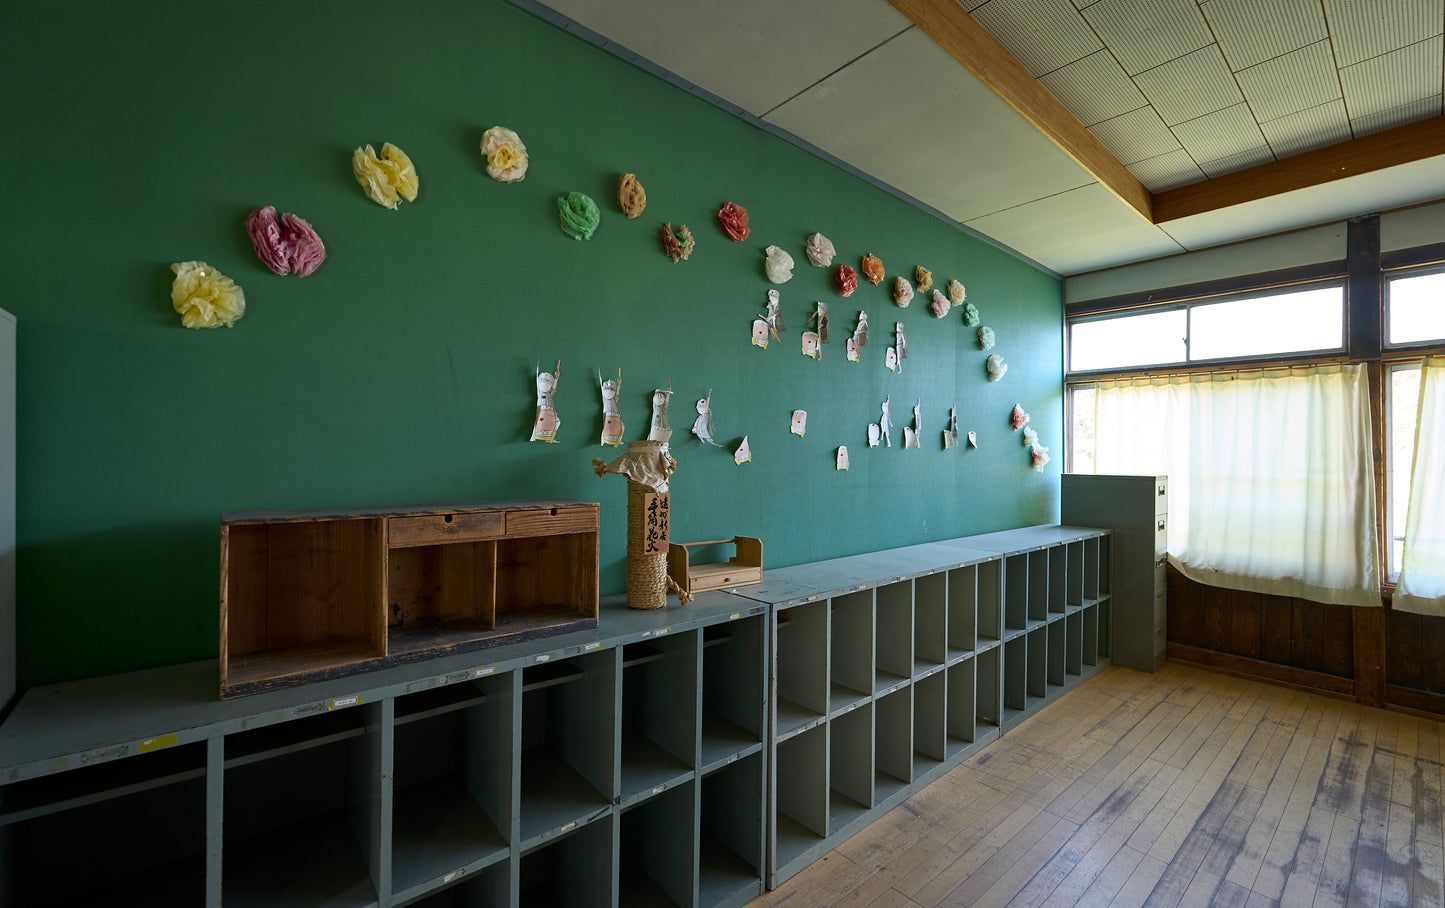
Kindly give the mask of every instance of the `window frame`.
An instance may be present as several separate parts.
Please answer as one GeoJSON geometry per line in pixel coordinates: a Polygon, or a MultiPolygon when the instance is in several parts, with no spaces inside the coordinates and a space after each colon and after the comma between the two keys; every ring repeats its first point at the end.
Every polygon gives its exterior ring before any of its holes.
{"type": "Polygon", "coordinates": [[[1428,352],[1445,344],[1445,338],[1439,338],[1408,342],[1390,343],[1390,322],[1392,309],[1390,297],[1392,283],[1397,280],[1419,277],[1435,274],[1445,274],[1445,263],[1435,261],[1422,264],[1408,265],[1391,268],[1382,268],[1382,301],[1381,305],[1382,331],[1382,345],[1387,354],[1396,353],[1410,355],[1416,355],[1418,351],[1428,352]]]}

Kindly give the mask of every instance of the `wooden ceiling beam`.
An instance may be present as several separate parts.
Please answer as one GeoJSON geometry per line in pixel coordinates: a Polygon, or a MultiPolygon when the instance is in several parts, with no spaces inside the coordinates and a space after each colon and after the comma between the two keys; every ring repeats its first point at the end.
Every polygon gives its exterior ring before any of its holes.
{"type": "Polygon", "coordinates": [[[1107,189],[1146,220],[1153,223],[1152,198],[1146,187],[1003,47],[954,0],[892,0],[888,1],[1107,189]]]}
{"type": "Polygon", "coordinates": [[[1445,153],[1445,117],[1435,117],[1295,155],[1153,195],[1154,223],[1162,223],[1416,161],[1445,153]]]}

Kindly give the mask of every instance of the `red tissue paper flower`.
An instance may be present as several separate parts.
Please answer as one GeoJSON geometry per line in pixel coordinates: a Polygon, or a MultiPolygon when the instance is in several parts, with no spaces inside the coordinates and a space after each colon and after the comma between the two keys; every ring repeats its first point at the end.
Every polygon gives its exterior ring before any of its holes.
{"type": "Polygon", "coordinates": [[[741,242],[747,239],[750,233],[748,222],[748,213],[746,209],[731,202],[726,202],[716,215],[722,229],[729,239],[735,242],[741,242]]]}
{"type": "Polygon", "coordinates": [[[835,279],[839,287],[841,297],[849,297],[857,288],[857,271],[848,265],[840,265],[835,272],[835,279]]]}
{"type": "Polygon", "coordinates": [[[274,206],[267,206],[252,212],[246,221],[246,229],[257,255],[273,273],[283,276],[292,272],[301,277],[310,275],[325,261],[326,253],[323,241],[307,221],[290,213],[282,215],[279,221],[274,206]]]}

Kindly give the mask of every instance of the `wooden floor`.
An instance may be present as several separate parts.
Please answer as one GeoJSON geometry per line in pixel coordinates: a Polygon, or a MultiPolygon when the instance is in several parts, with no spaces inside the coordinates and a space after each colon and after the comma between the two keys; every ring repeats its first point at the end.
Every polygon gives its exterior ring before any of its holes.
{"type": "Polygon", "coordinates": [[[1441,723],[1172,664],[1155,675],[1107,668],[762,898],[752,906],[871,906],[881,908],[946,905],[1141,906],[1442,905],[1441,723]]]}

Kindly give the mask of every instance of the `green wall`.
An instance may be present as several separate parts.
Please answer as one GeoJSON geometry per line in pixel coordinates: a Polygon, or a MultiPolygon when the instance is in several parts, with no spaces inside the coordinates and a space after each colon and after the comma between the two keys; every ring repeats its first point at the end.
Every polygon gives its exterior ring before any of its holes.
{"type": "Polygon", "coordinates": [[[216,655],[219,513],[235,509],[564,497],[601,501],[603,595],[623,587],[625,482],[591,472],[601,420],[595,373],[622,371],[628,438],[645,437],[652,388],[673,383],[673,538],[682,541],[741,534],[761,536],[772,567],[1057,519],[1062,416],[1060,285],[1056,279],[498,0],[470,3],[49,4],[25,0],[0,7],[0,107],[11,219],[0,270],[0,305],[19,316],[18,658],[21,687],[216,655]],[[922,264],[965,283],[1011,366],[1002,383],[986,382],[982,351],[957,314],[935,321],[921,300],[896,310],[882,285],[839,299],[827,271],[807,265],[801,243],[815,229],[831,237],[845,263],[876,252],[892,276],[922,264]],[[247,212],[268,203],[310,219],[328,246],[329,261],[311,278],[275,277],[259,263],[241,226],[247,212]],[[169,304],[170,262],[202,258],[244,286],[248,313],[233,329],[184,330],[169,304]],[[390,212],[366,199],[349,172],[353,147],[386,140],[408,152],[422,179],[419,200],[390,212]],[[761,247],[784,246],[799,266],[781,292],[788,333],[765,351],[749,345],[749,323],[766,305],[761,247]],[[506,186],[486,178],[477,144],[487,126],[518,130],[532,155],[526,182],[506,186]],[[535,366],[562,360],[560,444],[528,443],[535,366]],[[558,230],[554,198],[569,189],[590,193],[604,210],[597,236],[579,244],[558,230]],[[830,302],[834,339],[817,363],[799,354],[799,336],[815,298],[830,302]],[[1006,419],[1019,400],[1056,458],[1040,475],[1006,419]],[[699,240],[692,260],[672,265],[657,241],[660,221],[688,224],[699,240]],[[635,171],[649,194],[646,215],[628,222],[614,206],[619,172],[635,171]],[[753,237],[733,245],[712,217],[728,199],[750,209],[753,237]],[[721,450],[688,435],[693,402],[711,390],[721,450]],[[864,432],[886,394],[893,398],[894,448],[868,451],[864,432]],[[869,311],[873,337],[861,364],[846,363],[842,343],[860,307],[869,311]],[[942,451],[938,440],[953,402],[980,450],[942,451]],[[911,354],[899,376],[881,365],[895,319],[903,320],[911,354]],[[916,397],[923,401],[922,449],[898,447],[916,397]],[[729,450],[746,433],[755,461],[735,467],[729,450]],[[805,439],[787,431],[793,408],[811,413],[805,439]],[[849,445],[852,470],[833,470],[836,445],[849,445]]]}

